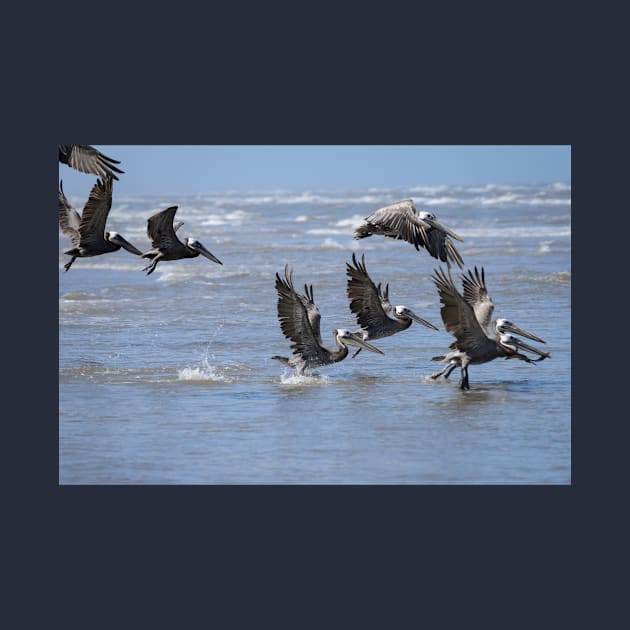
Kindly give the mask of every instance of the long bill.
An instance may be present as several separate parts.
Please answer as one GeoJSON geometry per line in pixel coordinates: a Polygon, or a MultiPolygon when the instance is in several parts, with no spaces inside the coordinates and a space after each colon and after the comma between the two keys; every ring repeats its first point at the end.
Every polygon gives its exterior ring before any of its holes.
{"type": "Polygon", "coordinates": [[[366,349],[379,354],[384,355],[384,352],[372,345],[363,340],[359,334],[348,332],[342,336],[342,340],[349,345],[355,346],[359,348],[366,349]]]}
{"type": "Polygon", "coordinates": [[[534,341],[541,343],[546,343],[545,341],[531,333],[521,328],[514,324],[509,325],[504,325],[503,328],[508,331],[522,336],[534,341]]]}
{"type": "Polygon", "coordinates": [[[432,227],[444,233],[461,242],[464,242],[463,239],[456,234],[451,230],[445,226],[435,219],[423,218],[422,220],[428,224],[432,227]]]}
{"type": "Polygon", "coordinates": [[[408,310],[407,315],[416,322],[434,330],[439,330],[439,328],[434,325],[426,320],[420,317],[414,313],[412,311],[408,310]]]}
{"type": "Polygon", "coordinates": [[[200,253],[202,255],[216,263],[222,265],[223,263],[208,250],[202,245],[198,245],[193,248],[200,253]]]}
{"type": "Polygon", "coordinates": [[[530,345],[519,339],[513,338],[509,342],[517,347],[517,348],[531,352],[543,358],[549,358],[552,356],[548,353],[540,350],[530,345]]]}
{"type": "Polygon", "coordinates": [[[109,238],[114,243],[122,247],[127,251],[136,255],[141,256],[143,253],[128,241],[120,234],[117,233],[109,238]]]}

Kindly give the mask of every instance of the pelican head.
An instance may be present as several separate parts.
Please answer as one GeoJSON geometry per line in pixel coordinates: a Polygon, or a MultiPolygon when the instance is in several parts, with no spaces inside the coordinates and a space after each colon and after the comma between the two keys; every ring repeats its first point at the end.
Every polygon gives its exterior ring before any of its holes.
{"type": "Polygon", "coordinates": [[[346,329],[337,329],[333,331],[333,337],[338,344],[345,347],[349,345],[355,346],[359,348],[363,348],[379,354],[384,354],[382,351],[363,340],[362,335],[358,333],[353,333],[346,329]]]}
{"type": "Polygon", "coordinates": [[[114,231],[105,232],[105,239],[110,242],[119,247],[123,248],[127,251],[136,255],[142,255],[142,252],[129,242],[120,234],[114,231]]]}
{"type": "Polygon", "coordinates": [[[500,318],[495,321],[495,330],[499,335],[510,333],[518,334],[534,341],[541,343],[546,343],[545,341],[529,332],[517,326],[509,320],[504,318],[500,318]]]}
{"type": "Polygon", "coordinates": [[[403,305],[396,305],[393,310],[395,316],[399,318],[404,318],[411,319],[429,328],[436,330],[439,329],[434,325],[415,314],[412,310],[407,307],[403,305]]]}
{"type": "Polygon", "coordinates": [[[434,214],[430,212],[426,211],[422,211],[417,214],[421,220],[432,228],[436,229],[461,242],[464,240],[448,228],[439,222],[434,214]]]}
{"type": "Polygon", "coordinates": [[[205,247],[202,243],[197,240],[193,238],[186,238],[185,245],[189,248],[209,259],[217,263],[222,265],[222,262],[217,258],[208,250],[205,247]]]}
{"type": "Polygon", "coordinates": [[[508,333],[500,334],[500,344],[516,352],[520,349],[531,352],[543,358],[550,358],[550,354],[540,350],[524,342],[520,339],[508,333]]]}

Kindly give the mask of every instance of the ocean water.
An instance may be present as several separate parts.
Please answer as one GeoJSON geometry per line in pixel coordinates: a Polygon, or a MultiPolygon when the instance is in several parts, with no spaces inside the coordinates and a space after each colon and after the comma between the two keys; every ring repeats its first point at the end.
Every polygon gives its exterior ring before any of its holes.
{"type": "MultiPolygon", "coordinates": [[[[59,231],[59,484],[571,484],[571,185],[552,183],[533,186],[448,186],[334,191],[207,193],[177,197],[117,196],[116,185],[108,225],[144,251],[150,248],[145,222],[153,212],[178,204],[179,237],[195,236],[223,262],[222,267],[204,258],[159,263],[150,277],[141,271],[148,262],[124,251],[76,261],[66,274],[63,269],[70,240],[59,231]],[[506,317],[544,339],[552,358],[533,365],[501,359],[469,369],[471,390],[461,392],[457,368],[447,381],[427,378],[442,367],[430,358],[444,353],[453,339],[443,328],[438,296],[430,275],[439,262],[405,242],[381,237],[353,240],[353,231],[363,218],[383,205],[411,197],[419,209],[429,209],[466,241],[455,244],[468,268],[483,267],[497,317],[506,317]],[[293,270],[296,289],[312,283],[325,345],[333,348],[333,328],[358,329],[346,297],[345,265],[354,253],[364,254],[368,271],[375,282],[389,283],[391,304],[404,304],[439,327],[439,332],[414,324],[402,333],[373,342],[385,355],[362,351],[357,358],[320,368],[311,376],[299,376],[270,357],[291,353],[277,321],[275,276],[288,263],[293,270]]],[[[65,191],[72,204],[80,211],[86,200],[65,191]]],[[[459,269],[452,269],[460,287],[459,269]]]]}

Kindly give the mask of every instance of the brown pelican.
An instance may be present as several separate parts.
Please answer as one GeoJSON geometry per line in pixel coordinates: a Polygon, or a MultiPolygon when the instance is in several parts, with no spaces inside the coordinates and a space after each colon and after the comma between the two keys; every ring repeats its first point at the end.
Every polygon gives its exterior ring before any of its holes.
{"type": "Polygon", "coordinates": [[[461,379],[459,385],[460,389],[470,389],[468,375],[468,365],[482,364],[498,358],[513,358],[532,363],[551,357],[549,354],[527,344],[510,333],[519,334],[535,341],[545,343],[542,339],[518,327],[508,320],[500,319],[493,322],[496,335],[493,339],[489,332],[489,327],[494,307],[485,287],[485,275],[482,267],[481,276],[475,267],[474,277],[470,269],[467,276],[463,276],[464,284],[464,295],[458,292],[451,277],[439,269],[435,271],[434,279],[442,305],[441,314],[446,330],[454,335],[457,340],[450,346],[451,350],[444,356],[435,357],[431,360],[448,363],[445,368],[429,377],[435,379],[441,375],[447,378],[455,367],[461,367],[461,379]],[[539,358],[533,360],[517,351],[521,349],[536,354],[539,358]]]}
{"type": "Polygon", "coordinates": [[[121,162],[103,154],[92,146],[88,145],[58,145],[59,158],[59,162],[65,164],[78,171],[96,175],[104,179],[108,175],[117,180],[118,178],[114,172],[119,173],[125,173],[114,165],[121,162]]]}
{"type": "Polygon", "coordinates": [[[464,240],[438,221],[433,213],[423,211],[417,212],[413,201],[408,199],[385,206],[377,210],[367,217],[364,223],[355,230],[355,239],[365,238],[374,235],[380,235],[409,242],[419,251],[419,247],[424,247],[432,257],[447,263],[450,269],[450,262],[454,261],[459,267],[463,269],[463,261],[459,253],[455,248],[449,236],[461,242],[464,240]]]}
{"type": "Polygon", "coordinates": [[[147,228],[148,237],[151,241],[153,249],[142,254],[141,257],[152,259],[152,263],[143,269],[149,275],[153,272],[160,261],[169,261],[196,257],[201,254],[212,261],[222,265],[221,261],[212,254],[204,245],[194,238],[186,238],[184,242],[180,241],[175,233],[184,222],[179,222],[174,227],[173,222],[178,206],[172,206],[153,215],[148,219],[147,228]]]}
{"type": "Polygon", "coordinates": [[[345,329],[337,329],[333,331],[333,338],[339,349],[331,350],[323,346],[320,331],[320,311],[313,301],[312,286],[310,292],[305,285],[306,296],[297,293],[293,284],[293,273],[289,271],[288,265],[285,265],[283,280],[277,272],[275,285],[278,295],[277,311],[282,332],[292,343],[293,356],[289,358],[274,356],[272,358],[296,369],[299,375],[303,375],[306,369],[336,363],[346,358],[349,352],[348,345],[364,348],[383,355],[382,351],[363,340],[362,336],[345,329]]]}
{"type": "Polygon", "coordinates": [[[105,231],[105,226],[112,202],[112,178],[108,176],[102,182],[99,178],[92,189],[81,217],[70,204],[64,194],[61,180],[58,197],[58,220],[63,233],[69,236],[74,247],[63,253],[73,257],[64,267],[66,273],[77,257],[90,257],[116,251],[122,248],[136,255],[143,253],[116,232],[105,231]]]}
{"type": "MultiPolygon", "coordinates": [[[[376,286],[368,274],[365,265],[365,256],[362,254],[362,260],[359,264],[354,253],[352,259],[354,267],[346,262],[348,279],[347,284],[347,295],[350,300],[350,311],[354,313],[361,328],[356,334],[361,334],[364,340],[370,340],[385,337],[407,329],[415,321],[427,327],[438,330],[436,326],[418,316],[410,309],[402,304],[392,307],[389,301],[388,283],[382,293],[380,284],[376,286]],[[394,319],[388,317],[387,312],[393,313],[394,319]]],[[[358,348],[352,355],[353,359],[362,349],[358,348]]]]}

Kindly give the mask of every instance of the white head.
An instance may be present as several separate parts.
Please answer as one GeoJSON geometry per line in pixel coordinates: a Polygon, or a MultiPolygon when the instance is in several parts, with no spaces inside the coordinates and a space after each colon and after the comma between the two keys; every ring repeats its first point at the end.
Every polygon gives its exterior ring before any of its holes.
{"type": "Polygon", "coordinates": [[[422,219],[436,220],[436,215],[430,212],[426,211],[419,211],[418,216],[422,219]]]}
{"type": "Polygon", "coordinates": [[[410,319],[429,328],[436,330],[439,330],[436,326],[424,319],[420,317],[407,307],[403,305],[396,305],[393,310],[396,317],[407,319],[410,319]]]}
{"type": "Polygon", "coordinates": [[[519,350],[524,350],[535,354],[544,358],[550,358],[549,354],[534,347],[526,343],[521,339],[510,334],[500,334],[500,341],[502,345],[516,352],[519,350]]]}
{"type": "Polygon", "coordinates": [[[509,329],[513,328],[514,324],[510,320],[503,318],[498,318],[495,323],[495,328],[496,332],[500,333],[504,333],[509,329]]]}
{"type": "Polygon", "coordinates": [[[496,333],[499,334],[513,333],[527,338],[540,343],[546,343],[545,341],[533,334],[521,328],[508,319],[500,318],[495,321],[494,325],[496,333]]]}
{"type": "Polygon", "coordinates": [[[222,265],[223,263],[206,248],[201,242],[194,238],[189,237],[185,239],[185,245],[189,248],[209,259],[217,263],[222,265]]]}
{"type": "Polygon", "coordinates": [[[513,335],[506,333],[500,335],[500,340],[501,344],[508,347],[514,351],[517,351],[517,343],[518,341],[513,335]]]}

